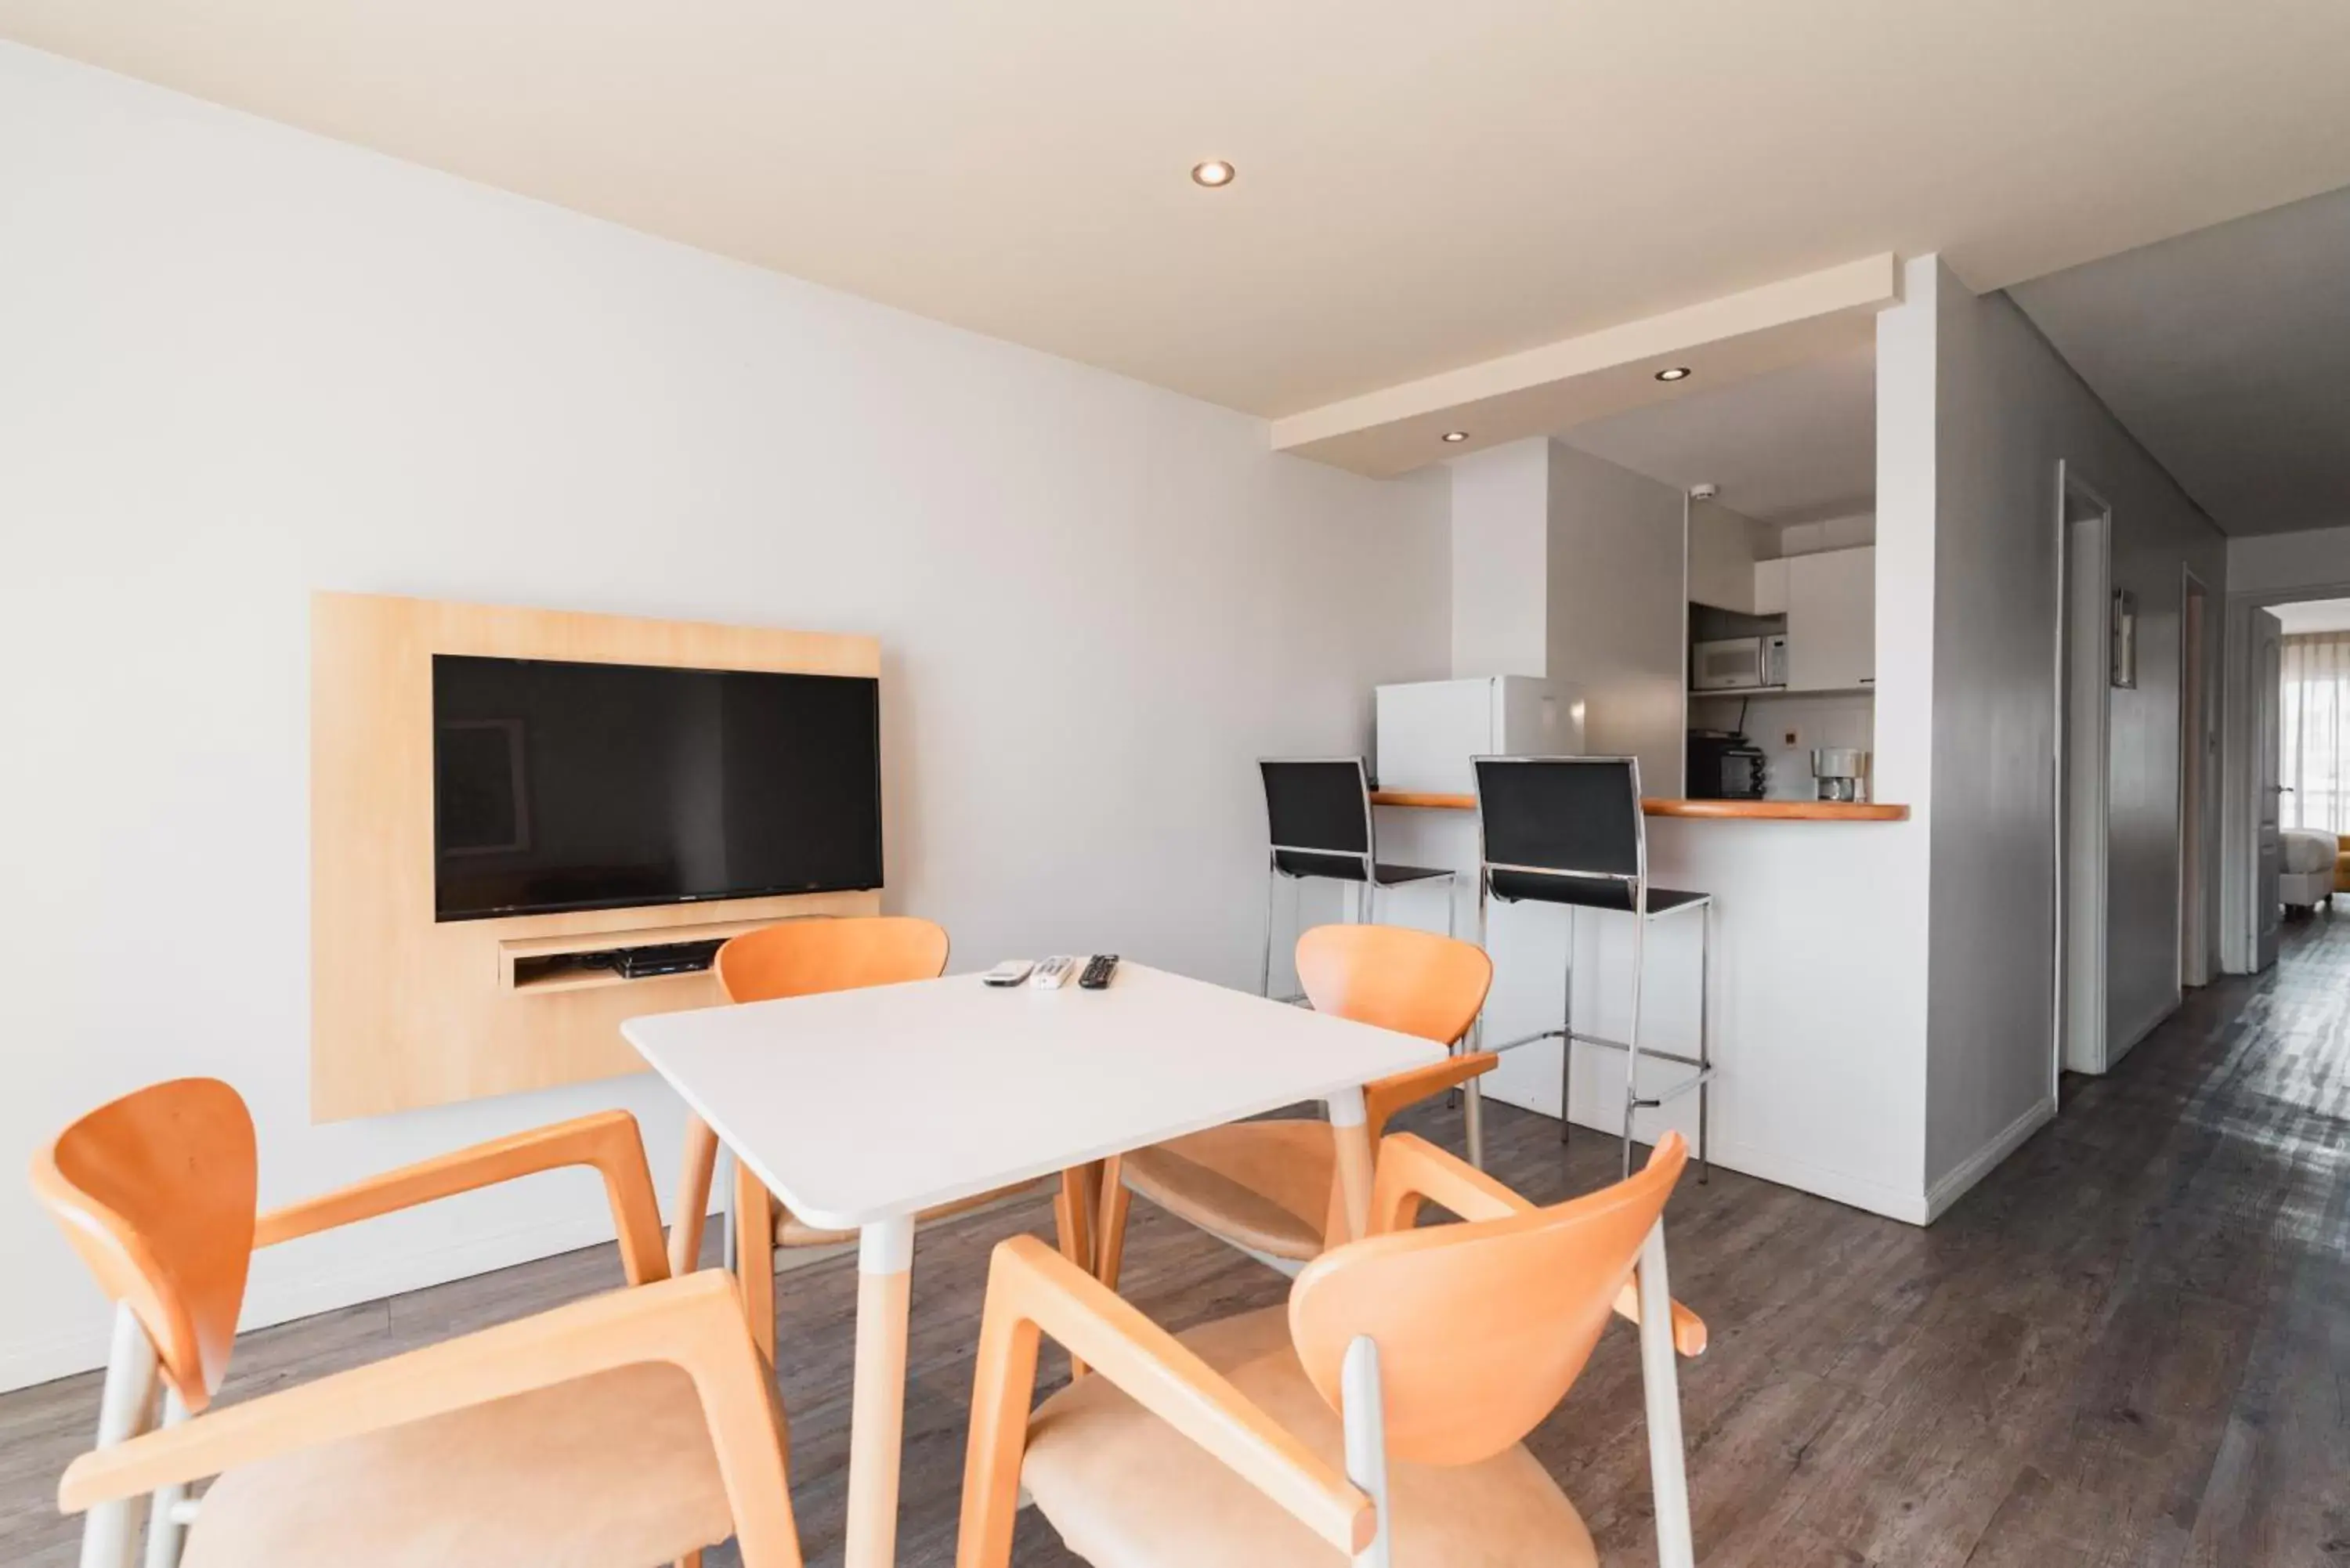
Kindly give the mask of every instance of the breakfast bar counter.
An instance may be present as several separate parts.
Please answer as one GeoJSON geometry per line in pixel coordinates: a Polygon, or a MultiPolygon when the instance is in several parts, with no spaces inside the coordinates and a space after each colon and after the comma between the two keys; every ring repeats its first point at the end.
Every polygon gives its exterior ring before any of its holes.
{"type": "MultiPolygon", "coordinates": [[[[1639,1032],[1650,1046],[1693,1056],[1703,1027],[1718,1073],[1712,1086],[1710,1142],[1713,1164],[1918,1224],[1928,1217],[1915,1066],[1885,1043],[1921,1034],[1927,810],[1906,804],[1647,798],[1647,867],[1654,887],[1711,894],[1711,961],[1700,955],[1699,922],[1666,919],[1648,928],[1639,1032]]],[[[1479,830],[1473,794],[1431,789],[1373,792],[1378,858],[1385,863],[1450,869],[1454,877],[1381,891],[1375,919],[1482,940],[1495,966],[1484,1018],[1486,1041],[1509,1042],[1559,1026],[1570,961],[1577,1027],[1618,1040],[1632,1027],[1633,970],[1628,918],[1593,910],[1576,921],[1560,906],[1478,898],[1479,830]]],[[[1561,1047],[1549,1040],[1509,1050],[1485,1081],[1489,1098],[1554,1116],[1561,1112],[1561,1047]]],[[[1612,1134],[1621,1126],[1624,1062],[1617,1052],[1579,1048],[1574,1066],[1574,1122],[1612,1134]]],[[[1695,1138],[1695,1095],[1638,1116],[1643,1143],[1670,1126],[1695,1138]]]]}
{"type": "MultiPolygon", "coordinates": [[[[1824,801],[1696,799],[1651,797],[1642,800],[1643,812],[1650,817],[1744,820],[1877,822],[1907,820],[1910,814],[1907,805],[1824,801]]],[[[1473,811],[1477,804],[1474,794],[1401,791],[1374,791],[1370,797],[1373,805],[1404,808],[1473,811]]]]}

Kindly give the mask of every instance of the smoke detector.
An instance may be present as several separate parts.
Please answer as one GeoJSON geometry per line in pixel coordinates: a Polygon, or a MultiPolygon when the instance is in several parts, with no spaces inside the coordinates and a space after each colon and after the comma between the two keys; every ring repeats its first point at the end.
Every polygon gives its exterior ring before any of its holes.
{"type": "Polygon", "coordinates": [[[1711,483],[1700,483],[1690,487],[1689,493],[1691,498],[1700,501],[1712,501],[1718,497],[1719,486],[1711,483]]]}

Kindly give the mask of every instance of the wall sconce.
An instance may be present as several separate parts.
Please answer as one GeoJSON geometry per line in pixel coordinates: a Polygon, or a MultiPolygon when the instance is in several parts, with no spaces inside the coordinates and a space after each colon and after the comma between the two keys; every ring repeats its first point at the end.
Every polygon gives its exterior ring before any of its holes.
{"type": "Polygon", "coordinates": [[[2135,689],[2137,683],[2136,636],[2137,620],[2135,595],[2127,589],[2115,589],[2111,595],[2110,686],[2121,689],[2135,689]]]}

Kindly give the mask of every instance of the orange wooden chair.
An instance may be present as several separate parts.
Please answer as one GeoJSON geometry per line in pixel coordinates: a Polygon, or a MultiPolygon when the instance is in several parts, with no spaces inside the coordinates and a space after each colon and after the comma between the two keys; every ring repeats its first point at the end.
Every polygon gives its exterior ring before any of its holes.
{"type": "Polygon", "coordinates": [[[1674,1355],[1702,1352],[1705,1326],[1669,1297],[1661,1211],[1688,1157],[1679,1135],[1667,1134],[1640,1173],[1601,1191],[1543,1209],[1413,1135],[1396,1134],[1379,1150],[1369,1235],[1326,1252],[1297,1277],[1286,1303],[1170,1335],[1091,1276],[1028,1237],[995,1248],[983,1321],[965,1477],[958,1568],[1004,1568],[1023,1488],[1077,1556],[1118,1568],[1244,1563],[1257,1568],[1330,1568],[1344,1558],[1381,1568],[1538,1563],[1569,1568],[1596,1563],[1592,1539],[1574,1506],[1521,1443],[1577,1378],[1612,1311],[1638,1324],[1660,1564],[1693,1564],[1674,1355]],[[1049,1335],[1095,1369],[1030,1412],[1040,1335],[1049,1335]],[[1467,1222],[1417,1227],[1423,1198],[1467,1222]]]}
{"type": "MultiPolygon", "coordinates": [[[[933,922],[911,917],[858,917],[788,921],[735,937],[720,948],[714,968],[728,1002],[743,1003],[938,978],[950,956],[948,933],[933,922]]],[[[854,1241],[857,1232],[829,1231],[808,1225],[778,1201],[748,1168],[736,1162],[729,1205],[728,1266],[740,1279],[744,1311],[764,1355],[774,1358],[774,1251],[854,1241]],[[770,1237],[768,1269],[742,1266],[756,1251],[744,1238],[770,1237]]],[[[714,1132],[698,1115],[690,1115],[669,1251],[671,1272],[681,1276],[697,1269],[719,1142],[714,1132]]],[[[1023,1184],[924,1211],[917,1221],[933,1220],[980,1207],[1035,1184],[1023,1184]]],[[[1082,1223],[1068,1209],[1078,1189],[1066,1179],[1059,1210],[1064,1236],[1079,1235],[1082,1223]]]]}
{"type": "Polygon", "coordinates": [[[651,1184],[633,1117],[615,1111],[516,1135],[380,1176],[258,1216],[253,1123],[236,1091],[215,1079],[182,1079],[149,1086],[73,1123],[33,1164],[32,1187],[118,1307],[95,1449],[72,1462],[60,1483],[60,1507],[85,1513],[83,1568],[128,1568],[141,1497],[149,1498],[145,1568],[204,1568],[315,1562],[347,1568],[483,1568],[525,1562],[646,1568],[737,1536],[746,1566],[797,1568],[801,1559],[786,1486],[781,1407],[723,1277],[669,1280],[651,1184]],[[602,1173],[631,1287],[218,1408],[253,1250],[535,1172],[584,1164],[602,1173]],[[218,1477],[198,1501],[187,1488],[218,1477]]]}
{"type": "MultiPolygon", "coordinates": [[[[1107,1162],[1098,1273],[1116,1287],[1130,1191],[1271,1264],[1291,1273],[1324,1251],[1326,1239],[1346,1234],[1333,1128],[1322,1119],[1277,1119],[1232,1123],[1139,1150],[1107,1162]]],[[[1409,929],[1351,923],[1322,926],[1303,933],[1296,945],[1296,968],[1308,998],[1318,1011],[1454,1045],[1465,1035],[1484,1002],[1492,974],[1490,958],[1472,944],[1409,929]]],[[[1496,1064],[1492,1054],[1471,1054],[1365,1085],[1366,1120],[1375,1148],[1386,1122],[1404,1107],[1474,1079],[1496,1064]]]]}

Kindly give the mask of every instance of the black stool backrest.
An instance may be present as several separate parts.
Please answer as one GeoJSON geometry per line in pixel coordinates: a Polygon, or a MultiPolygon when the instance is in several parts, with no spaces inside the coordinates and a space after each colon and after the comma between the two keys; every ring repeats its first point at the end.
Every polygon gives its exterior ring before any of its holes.
{"type": "Polygon", "coordinates": [[[1489,865],[1575,876],[1633,878],[1644,876],[1644,818],[1641,813],[1637,759],[1625,757],[1474,758],[1484,861],[1489,865]]]}
{"type": "Polygon", "coordinates": [[[1370,810],[1366,769],[1361,758],[1337,759],[1269,759],[1259,762],[1265,792],[1269,834],[1276,865],[1289,876],[1330,876],[1363,879],[1371,848],[1370,810]],[[1320,852],[1307,855],[1286,854],[1283,851],[1320,852]]]}

